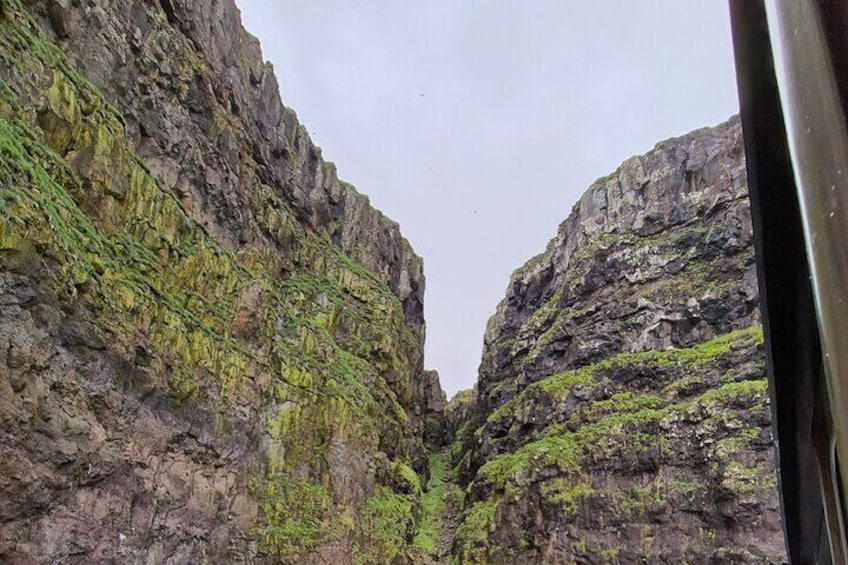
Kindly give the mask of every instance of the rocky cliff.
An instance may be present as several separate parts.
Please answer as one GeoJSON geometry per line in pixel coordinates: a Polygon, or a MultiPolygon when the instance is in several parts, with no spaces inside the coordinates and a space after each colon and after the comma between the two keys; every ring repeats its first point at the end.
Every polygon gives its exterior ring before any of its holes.
{"type": "Polygon", "coordinates": [[[454,449],[459,475],[468,492],[452,552],[463,563],[780,563],[784,553],[774,466],[751,231],[740,124],[736,120],[659,144],[648,154],[627,160],[615,173],[592,184],[546,249],[513,274],[506,295],[488,325],[476,399],[454,449]]]}
{"type": "Polygon", "coordinates": [[[443,402],[436,375],[423,373],[423,266],[394,223],[375,210],[325,162],[292,111],[282,105],[272,68],[262,62],[258,42],[243,30],[233,0],[101,1],[97,0],[0,0],[0,502],[0,560],[16,563],[234,563],[387,562],[406,556],[419,522],[420,480],[429,473],[423,437],[443,402]]]}
{"type": "Polygon", "coordinates": [[[423,273],[420,261],[394,224],[338,176],[281,99],[276,80],[255,39],[243,30],[233,0],[0,0],[0,561],[14,563],[429,563],[451,559],[458,563],[780,562],[783,552],[767,405],[740,128],[736,121],[662,143],[589,188],[546,251],[517,271],[487,330],[478,386],[447,403],[436,372],[423,370],[423,273]]]}

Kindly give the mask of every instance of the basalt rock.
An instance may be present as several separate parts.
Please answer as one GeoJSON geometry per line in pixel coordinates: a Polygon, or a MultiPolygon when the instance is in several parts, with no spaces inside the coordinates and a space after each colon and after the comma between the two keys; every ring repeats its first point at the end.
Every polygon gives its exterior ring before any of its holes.
{"type": "Polygon", "coordinates": [[[16,563],[369,563],[407,560],[420,516],[421,481],[429,473],[425,440],[436,432],[427,421],[440,412],[438,376],[423,371],[423,266],[394,223],[370,206],[366,197],[338,178],[290,109],[283,107],[272,68],[262,62],[258,42],[243,30],[233,1],[1,0],[0,5],[0,503],[0,561],[16,563]]]}
{"type": "Polygon", "coordinates": [[[447,398],[440,385],[439,372],[431,370],[423,371],[421,382],[422,386],[421,396],[425,401],[419,416],[424,423],[424,441],[433,451],[442,448],[450,436],[446,421],[445,413],[447,404],[447,398]]]}
{"type": "Polygon", "coordinates": [[[506,295],[488,324],[476,398],[453,454],[468,494],[454,547],[454,556],[463,563],[778,563],[785,559],[771,437],[741,130],[738,119],[664,142],[645,155],[627,160],[615,173],[592,184],[544,252],[513,273],[506,295]]]}

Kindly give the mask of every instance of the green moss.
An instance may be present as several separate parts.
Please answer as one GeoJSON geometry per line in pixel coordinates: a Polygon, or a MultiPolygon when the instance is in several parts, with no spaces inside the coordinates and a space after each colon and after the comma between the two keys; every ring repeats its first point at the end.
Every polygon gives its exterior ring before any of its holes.
{"type": "Polygon", "coordinates": [[[451,400],[451,402],[456,402],[460,404],[469,404],[474,401],[476,396],[476,392],[472,389],[465,389],[457,392],[451,400]]]}
{"type": "Polygon", "coordinates": [[[584,404],[576,409],[571,418],[571,421],[591,422],[618,413],[627,413],[631,414],[643,412],[647,414],[665,407],[667,402],[664,398],[648,393],[641,394],[628,391],[614,393],[609,399],[584,404]]]}
{"type": "Polygon", "coordinates": [[[611,493],[610,497],[621,520],[625,522],[635,520],[643,516],[649,511],[661,511],[668,506],[669,498],[669,488],[661,479],[657,479],[648,486],[636,486],[611,493]]]}
{"type": "Polygon", "coordinates": [[[413,548],[416,552],[427,555],[435,555],[439,538],[445,525],[443,519],[448,505],[457,508],[461,507],[465,494],[451,479],[446,468],[446,457],[444,453],[432,453],[429,459],[429,480],[421,501],[421,515],[418,532],[413,540],[413,548]]]}
{"type": "MultiPolygon", "coordinates": [[[[664,406],[657,397],[648,396],[640,397],[625,392],[623,396],[628,401],[617,404],[619,410],[595,419],[590,418],[573,431],[565,431],[562,425],[556,424],[546,429],[542,438],[527,444],[513,452],[504,453],[488,460],[478,471],[477,478],[491,484],[497,489],[503,489],[531,481],[533,465],[554,466],[565,476],[573,476],[580,473],[586,459],[611,450],[619,452],[630,449],[643,450],[657,450],[661,455],[663,447],[662,437],[656,431],[662,419],[673,413],[683,413],[691,406],[704,406],[743,398],[764,399],[766,384],[765,380],[725,384],[683,403],[664,406]]],[[[615,408],[614,398],[600,403],[599,415],[607,413],[609,408],[615,408]]],[[[574,418],[580,418],[582,414],[593,409],[596,405],[590,405],[585,410],[576,412],[574,418]]]]}
{"type": "Polygon", "coordinates": [[[409,491],[417,497],[420,497],[422,491],[419,476],[413,469],[404,463],[399,461],[395,461],[391,463],[393,473],[396,475],[405,486],[405,490],[409,491]]]}
{"type": "Polygon", "coordinates": [[[721,470],[720,475],[720,483],[722,488],[730,493],[737,495],[743,495],[760,491],[764,489],[771,489],[776,487],[776,479],[770,469],[765,469],[755,466],[748,466],[741,462],[737,461],[728,461],[721,470]]]}
{"type": "MultiPolygon", "coordinates": [[[[762,344],[762,329],[758,327],[750,327],[729,333],[712,340],[689,347],[664,350],[633,353],[623,353],[592,365],[552,375],[534,383],[525,389],[514,402],[520,404],[525,400],[541,393],[561,397],[575,389],[581,389],[586,392],[606,386],[610,383],[605,374],[618,368],[639,367],[647,371],[675,369],[690,370],[696,366],[711,362],[739,348],[762,344]]],[[[501,418],[504,415],[496,411],[501,418]]]]}
{"type": "Polygon", "coordinates": [[[325,514],[330,507],[330,498],[326,487],[321,484],[316,484],[300,479],[296,479],[284,472],[277,472],[271,474],[263,484],[263,492],[255,493],[263,502],[261,509],[265,516],[266,526],[261,530],[262,539],[266,546],[274,548],[278,556],[285,557],[305,553],[334,538],[340,532],[325,521],[325,514]]]}
{"type": "Polygon", "coordinates": [[[743,429],[731,436],[716,441],[713,448],[716,457],[723,461],[728,461],[737,457],[742,449],[750,444],[760,437],[761,430],[757,428],[743,429]]]}
{"type": "Polygon", "coordinates": [[[502,454],[490,459],[478,470],[477,477],[494,486],[497,490],[506,489],[507,494],[513,494],[518,485],[531,482],[533,469],[535,465],[556,467],[563,475],[574,476],[580,472],[586,459],[612,450],[619,451],[630,449],[652,449],[660,441],[656,435],[642,430],[652,425],[656,425],[667,412],[663,410],[646,408],[630,413],[617,413],[580,427],[575,431],[563,431],[562,425],[554,425],[547,428],[542,438],[527,444],[514,452],[502,454]]]}
{"type": "Polygon", "coordinates": [[[430,476],[425,493],[421,500],[422,514],[418,532],[413,542],[413,548],[417,551],[431,555],[435,553],[439,533],[441,529],[440,515],[445,506],[445,497],[447,493],[447,487],[443,477],[445,473],[443,455],[439,453],[433,453],[429,460],[429,468],[430,476]]]}
{"type": "Polygon", "coordinates": [[[514,416],[518,401],[514,398],[504,403],[496,410],[489,414],[487,418],[487,424],[492,424],[514,416]]]}
{"type": "Polygon", "coordinates": [[[527,396],[538,389],[548,394],[560,395],[565,393],[576,387],[584,387],[591,388],[597,385],[594,376],[596,367],[590,366],[553,375],[533,384],[528,389],[527,396]]]}
{"type": "Polygon", "coordinates": [[[178,404],[181,404],[191,398],[196,392],[198,387],[198,383],[192,371],[180,368],[173,371],[172,377],[168,379],[168,386],[172,391],[178,404]]]}
{"type": "MultiPolygon", "coordinates": [[[[740,402],[761,403],[767,387],[765,379],[749,381],[728,382],[707,390],[701,394],[674,402],[675,398],[631,391],[619,391],[602,400],[584,402],[571,412],[565,421],[550,426],[526,444],[510,452],[503,453],[487,460],[477,472],[477,478],[490,484],[497,490],[512,496],[534,479],[534,468],[541,466],[554,466],[566,477],[575,477],[592,458],[613,453],[650,452],[662,458],[665,447],[659,428],[661,422],[669,416],[686,413],[693,406],[705,407],[713,412],[723,410],[723,406],[740,402]]],[[[579,387],[584,391],[609,387],[608,372],[619,368],[638,367],[640,371],[651,370],[662,371],[671,367],[689,370],[706,365],[737,348],[754,346],[762,341],[760,328],[748,328],[692,347],[665,351],[618,355],[600,363],[549,377],[532,385],[494,414],[488,423],[507,418],[528,406],[532,406],[533,398],[540,394],[562,395],[579,387]]]]}
{"type": "Polygon", "coordinates": [[[367,564],[376,563],[388,563],[400,556],[405,556],[414,530],[413,504],[409,497],[392,492],[389,488],[381,486],[365,504],[356,521],[358,533],[354,549],[355,563],[367,564]]]}
{"type": "Polygon", "coordinates": [[[762,398],[766,395],[768,385],[766,379],[762,379],[724,383],[717,387],[708,390],[697,397],[692,401],[702,404],[714,403],[718,401],[722,401],[730,397],[737,398],[749,397],[762,398]]]}
{"type": "Polygon", "coordinates": [[[762,329],[758,327],[750,327],[729,333],[709,341],[689,347],[638,353],[627,353],[616,356],[601,364],[613,367],[630,365],[642,363],[649,366],[662,367],[687,367],[712,361],[736,348],[762,343],[762,329]]]}
{"type": "Polygon", "coordinates": [[[619,562],[619,556],[620,550],[617,548],[608,548],[600,551],[599,556],[603,563],[610,563],[610,564],[619,562]]]}
{"type": "MultiPolygon", "coordinates": [[[[658,271],[642,280],[634,291],[637,295],[620,295],[613,286],[609,293],[602,291],[604,303],[630,303],[639,298],[658,303],[667,303],[670,299],[683,305],[688,298],[721,297],[736,291],[736,282],[726,280],[728,263],[737,266],[739,271],[752,262],[752,250],[746,250],[731,256],[722,256],[712,259],[695,256],[696,250],[689,245],[681,249],[682,243],[694,237],[700,240],[706,235],[705,229],[697,224],[668,229],[652,236],[640,237],[635,234],[621,234],[614,232],[599,232],[578,247],[569,259],[569,269],[557,291],[536,308],[523,325],[537,337],[525,356],[529,361],[578,324],[585,317],[604,313],[597,300],[580,303],[562,291],[580,284],[580,278],[590,269],[593,262],[601,261],[613,253],[625,253],[631,257],[657,257],[669,260],[683,258],[688,260],[681,272],[671,276],[658,271]]],[[[520,270],[514,277],[530,268],[530,262],[527,267],[520,270]]],[[[532,263],[538,262],[539,258],[533,258],[532,263]]]]}
{"type": "Polygon", "coordinates": [[[477,392],[473,389],[469,388],[467,389],[461,390],[454,394],[450,401],[461,405],[466,404],[471,404],[477,396],[477,392]]]}
{"type": "Polygon", "coordinates": [[[476,502],[465,511],[456,532],[455,543],[455,555],[461,563],[474,564],[488,563],[487,546],[488,537],[494,526],[496,514],[499,502],[494,500],[476,502]]]}
{"type": "Polygon", "coordinates": [[[594,488],[587,482],[568,483],[564,478],[554,478],[542,484],[541,489],[541,493],[546,500],[551,503],[561,505],[565,516],[570,517],[574,515],[577,509],[578,502],[583,498],[590,496],[596,492],[594,488]]]}

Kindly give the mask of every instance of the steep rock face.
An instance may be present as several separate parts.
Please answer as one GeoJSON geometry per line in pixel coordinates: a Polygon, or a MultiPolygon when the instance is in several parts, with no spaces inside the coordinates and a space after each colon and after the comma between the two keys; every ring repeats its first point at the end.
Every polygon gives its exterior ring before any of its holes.
{"type": "Polygon", "coordinates": [[[474,388],[459,391],[454,395],[446,405],[444,411],[444,421],[447,432],[447,437],[452,439],[463,438],[466,434],[467,426],[473,422],[474,409],[477,405],[477,390],[474,388]]]}
{"type": "Polygon", "coordinates": [[[325,234],[348,255],[385,280],[404,303],[407,322],[423,336],[423,303],[424,281],[421,261],[401,235],[398,225],[370,206],[367,197],[337,178],[334,165],[325,161],[292,110],[282,105],[277,80],[269,63],[263,63],[258,40],[244,30],[234,0],[86,1],[29,0],[26,6],[75,67],[120,110],[128,138],[164,188],[176,196],[187,212],[228,248],[248,246],[285,250],[287,246],[264,216],[264,206],[257,206],[263,188],[270,187],[302,224],[325,234]]]}
{"type": "Polygon", "coordinates": [[[441,447],[448,437],[445,414],[447,402],[446,393],[441,389],[439,373],[433,370],[424,371],[420,380],[421,388],[420,395],[424,400],[423,406],[419,407],[417,416],[423,421],[424,429],[424,439],[426,444],[435,449],[441,447]]]}
{"type": "Polygon", "coordinates": [[[0,9],[0,335],[0,560],[28,563],[233,563],[388,562],[406,558],[417,527],[421,474],[426,477],[425,421],[439,406],[437,376],[423,373],[422,265],[394,224],[369,206],[366,198],[341,181],[279,98],[275,77],[261,61],[257,42],[242,30],[232,1],[159,2],[37,1],[1,0],[0,9]]]}
{"type": "Polygon", "coordinates": [[[658,144],[649,154],[628,160],[615,173],[592,184],[543,253],[513,273],[506,296],[487,326],[476,401],[469,424],[460,432],[459,471],[469,490],[453,553],[463,562],[779,562],[784,554],[773,463],[755,275],[740,124],[736,120],[658,144]]]}

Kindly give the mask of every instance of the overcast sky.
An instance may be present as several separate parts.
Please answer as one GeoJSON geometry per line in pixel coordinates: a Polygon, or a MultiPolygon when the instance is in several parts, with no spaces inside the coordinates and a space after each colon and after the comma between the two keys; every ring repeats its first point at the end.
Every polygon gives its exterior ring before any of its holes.
{"type": "Polygon", "coordinates": [[[285,105],[294,108],[327,159],[337,163],[339,175],[370,196],[373,204],[401,224],[402,230],[424,260],[426,279],[427,367],[439,370],[447,394],[474,385],[486,321],[504,296],[510,273],[544,248],[579,197],[594,179],[612,172],[626,157],[646,151],[660,140],[723,121],[737,111],[727,3],[719,0],[543,0],[522,2],[501,0],[238,0],[246,28],[261,39],[265,58],[274,63],[285,105]]]}

